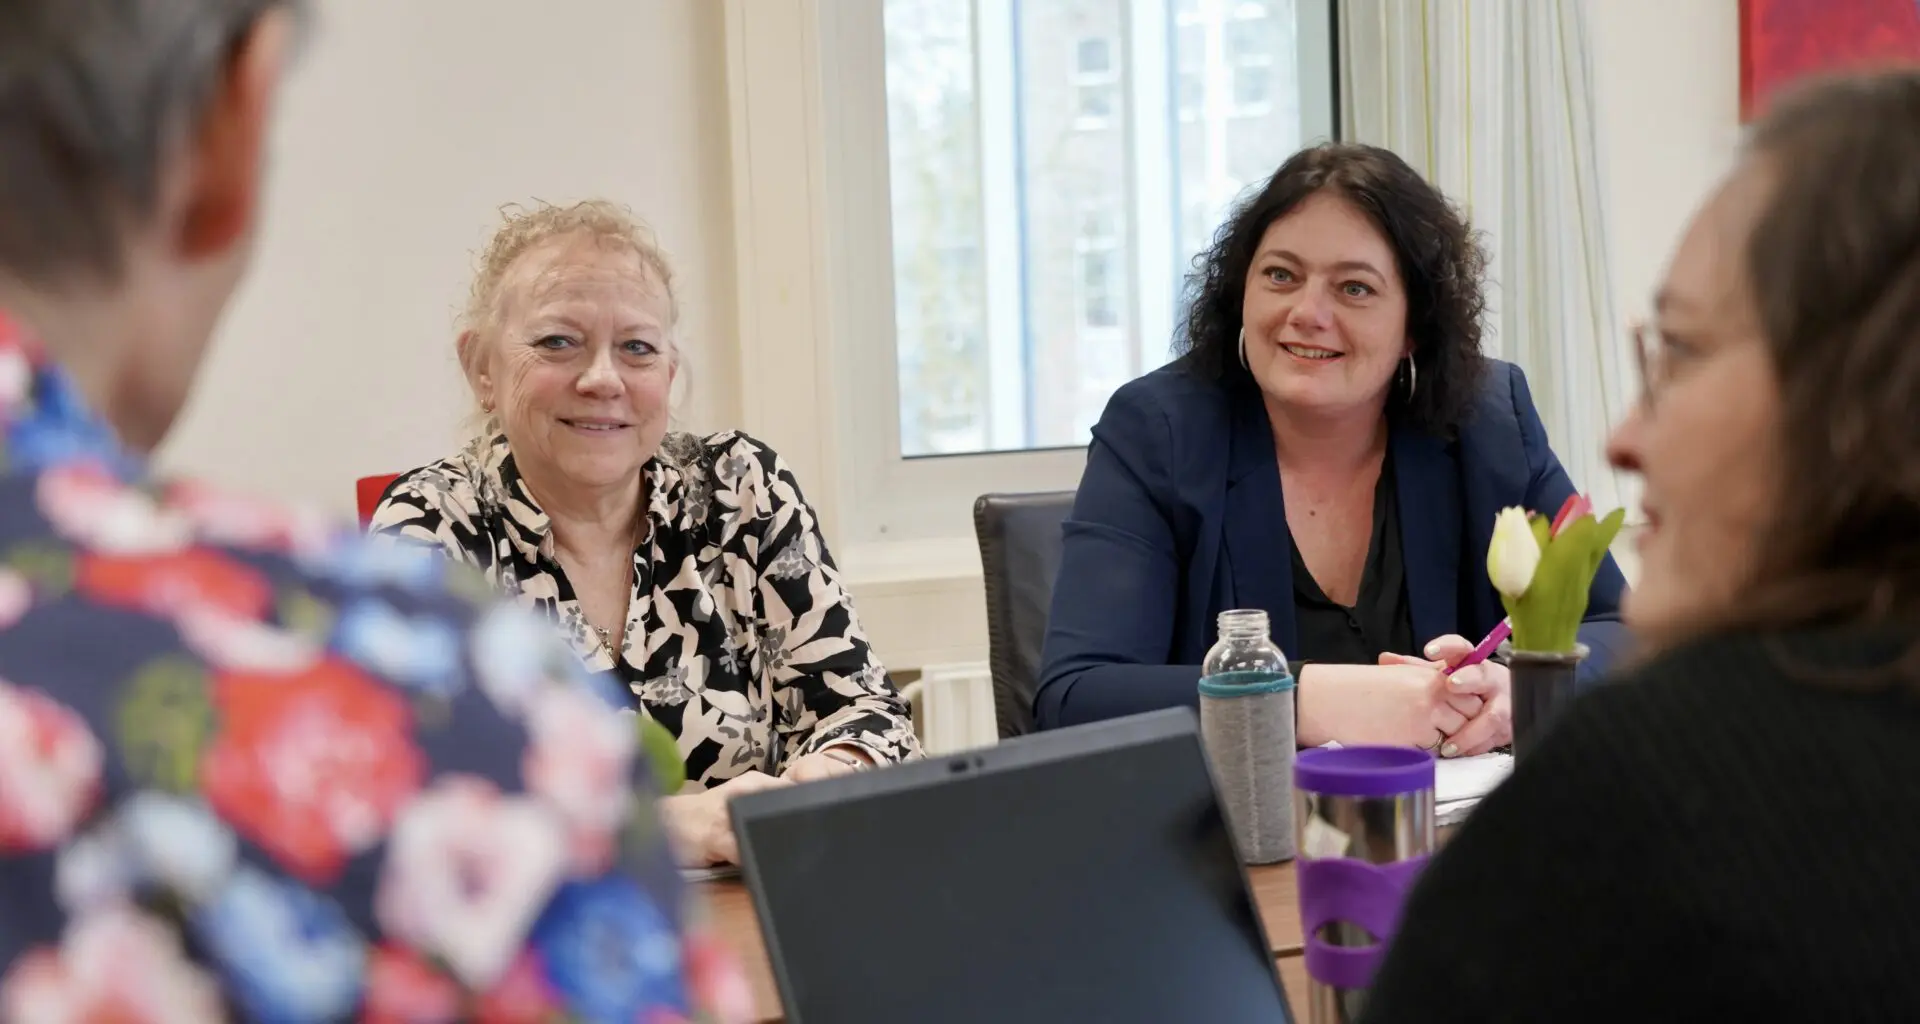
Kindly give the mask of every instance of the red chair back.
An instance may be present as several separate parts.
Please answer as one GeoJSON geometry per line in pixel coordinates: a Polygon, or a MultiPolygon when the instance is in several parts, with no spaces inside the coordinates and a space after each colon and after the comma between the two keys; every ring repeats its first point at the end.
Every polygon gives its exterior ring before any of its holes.
{"type": "Polygon", "coordinates": [[[356,491],[359,517],[362,527],[369,525],[381,498],[390,484],[398,478],[399,474],[380,474],[360,478],[356,485],[356,491]]]}

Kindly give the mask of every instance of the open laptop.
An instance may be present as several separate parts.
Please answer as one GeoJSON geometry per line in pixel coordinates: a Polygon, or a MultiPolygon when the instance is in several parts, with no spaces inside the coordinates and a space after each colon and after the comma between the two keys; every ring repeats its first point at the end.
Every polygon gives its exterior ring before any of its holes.
{"type": "Polygon", "coordinates": [[[1177,709],[1027,737],[971,752],[736,799],[730,804],[744,869],[789,1021],[798,1024],[940,1024],[945,1022],[1155,1024],[1288,1024],[1291,1019],[1272,955],[1212,784],[1192,711],[1177,709]]]}

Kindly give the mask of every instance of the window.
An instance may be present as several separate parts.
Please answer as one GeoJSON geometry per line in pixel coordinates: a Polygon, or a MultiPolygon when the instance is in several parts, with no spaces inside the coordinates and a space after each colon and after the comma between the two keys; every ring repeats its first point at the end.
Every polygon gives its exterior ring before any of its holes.
{"type": "Polygon", "coordinates": [[[1075,129],[1085,131],[1108,129],[1119,105],[1119,77],[1113,60],[1112,41],[1105,36],[1080,39],[1076,48],[1074,86],[1077,104],[1075,129]]]}
{"type": "MultiPolygon", "coordinates": [[[[1090,432],[1116,387],[1166,362],[1191,261],[1235,199],[1304,143],[1333,134],[1331,0],[838,0],[813,7],[821,20],[819,213],[785,218],[779,206],[764,206],[776,229],[814,232],[828,251],[815,273],[829,297],[840,529],[855,542],[941,541],[968,534],[967,509],[981,492],[1072,488],[1078,478],[1090,432]],[[1236,67],[1258,65],[1265,45],[1268,111],[1250,117],[1236,67]]],[[[787,187],[777,158],[751,172],[770,192],[787,187]]],[[[765,123],[769,138],[784,138],[789,120],[765,123]]]]}
{"type": "Polygon", "coordinates": [[[1179,119],[1184,122],[1191,122],[1203,116],[1207,93],[1207,52],[1208,34],[1204,26],[1193,16],[1176,16],[1176,50],[1173,61],[1177,82],[1176,108],[1179,119]]]}
{"type": "Polygon", "coordinates": [[[1118,233],[1116,212],[1106,209],[1093,208],[1084,213],[1076,247],[1079,263],[1078,297],[1079,305],[1079,334],[1083,335],[1104,329],[1118,329],[1121,325],[1121,293],[1125,283],[1125,272],[1122,262],[1122,244],[1118,233]]]}
{"type": "Polygon", "coordinates": [[[1081,75],[1108,75],[1112,69],[1111,42],[1105,38],[1082,39],[1077,48],[1077,67],[1081,75]]]}
{"type": "Polygon", "coordinates": [[[1202,116],[1206,91],[1204,77],[1197,72],[1184,71],[1179,74],[1178,83],[1178,99],[1177,108],[1179,119],[1185,122],[1192,122],[1202,116]]]}
{"type": "Polygon", "coordinates": [[[1187,266],[1233,200],[1307,140],[1331,134],[1325,60],[1303,61],[1299,49],[1330,47],[1323,2],[1298,0],[883,0],[901,456],[908,457],[1085,445],[1086,431],[1111,392],[1087,393],[1086,380],[1122,382],[1165,361],[1187,266]],[[1301,8],[1318,8],[1318,19],[1303,33],[1301,8]],[[973,267],[954,262],[956,251],[979,253],[973,267]],[[968,402],[977,429],[962,429],[968,402]]]}
{"type": "Polygon", "coordinates": [[[1274,31],[1275,20],[1267,5],[1258,3],[1242,3],[1234,10],[1227,36],[1234,116],[1245,118],[1261,118],[1271,114],[1276,47],[1282,43],[1274,31]]]}
{"type": "Polygon", "coordinates": [[[1186,201],[1183,210],[1181,241],[1182,251],[1196,255],[1210,247],[1214,233],[1225,211],[1215,209],[1214,204],[1203,198],[1186,201]]]}

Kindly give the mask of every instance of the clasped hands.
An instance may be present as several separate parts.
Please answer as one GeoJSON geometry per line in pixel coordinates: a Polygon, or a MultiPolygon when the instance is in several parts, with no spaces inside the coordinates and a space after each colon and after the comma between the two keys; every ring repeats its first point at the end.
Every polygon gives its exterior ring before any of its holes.
{"type": "Polygon", "coordinates": [[[1432,681],[1431,724],[1438,737],[1430,746],[1442,757],[1470,756],[1485,753],[1512,740],[1510,678],[1508,667],[1488,659],[1449,674],[1445,670],[1471,653],[1476,644],[1457,634],[1449,634],[1430,641],[1425,650],[1426,659],[1390,653],[1380,654],[1381,666],[1404,665],[1432,669],[1437,678],[1432,681]]]}
{"type": "Polygon", "coordinates": [[[1334,739],[1343,744],[1381,744],[1422,747],[1446,758],[1484,753],[1511,741],[1510,675],[1506,666],[1488,660],[1447,675],[1444,669],[1468,656],[1475,644],[1458,634],[1439,637],[1428,644],[1421,657],[1391,653],[1381,653],[1376,666],[1312,664],[1304,671],[1299,694],[1298,741],[1304,746],[1317,746],[1334,739]]]}
{"type": "Polygon", "coordinates": [[[738,845],[732,830],[727,803],[736,796],[849,774],[873,763],[871,757],[857,747],[836,746],[795,759],[778,777],[752,769],[709,790],[684,793],[660,799],[658,807],[678,862],[691,867],[739,863],[738,845]]]}

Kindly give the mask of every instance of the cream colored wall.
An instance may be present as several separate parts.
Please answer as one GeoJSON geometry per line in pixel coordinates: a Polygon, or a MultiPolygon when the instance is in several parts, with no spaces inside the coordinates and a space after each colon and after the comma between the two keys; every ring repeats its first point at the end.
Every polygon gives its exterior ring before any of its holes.
{"type": "Polygon", "coordinates": [[[722,11],[706,0],[320,0],[316,35],[288,83],[260,257],[222,331],[185,420],[162,454],[168,468],[350,513],[353,481],[360,475],[407,468],[441,456],[455,444],[468,399],[452,356],[455,314],[462,302],[472,260],[505,201],[605,196],[628,203],[652,222],[677,263],[693,384],[683,417],[692,425],[730,423],[738,413],[722,11]]]}
{"type": "MultiPolygon", "coordinates": [[[[1587,0],[1585,7],[1594,47],[1595,84],[1602,132],[1604,191],[1615,299],[1622,328],[1649,313],[1652,297],[1670,254],[1691,213],[1727,167],[1738,143],[1738,41],[1736,0],[1587,0]]],[[[1630,581],[1638,576],[1630,536],[1624,534],[1614,551],[1630,581]]]]}
{"type": "Polygon", "coordinates": [[[1647,314],[1658,279],[1688,217],[1728,165],[1738,142],[1738,78],[1737,5],[1735,0],[1589,0],[1585,6],[1595,51],[1595,74],[1603,136],[1606,208],[1616,297],[1623,325],[1647,314]]]}

